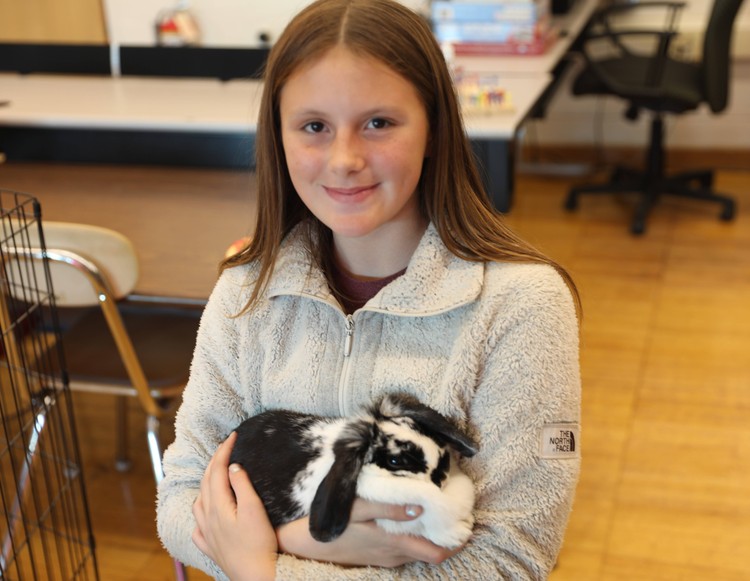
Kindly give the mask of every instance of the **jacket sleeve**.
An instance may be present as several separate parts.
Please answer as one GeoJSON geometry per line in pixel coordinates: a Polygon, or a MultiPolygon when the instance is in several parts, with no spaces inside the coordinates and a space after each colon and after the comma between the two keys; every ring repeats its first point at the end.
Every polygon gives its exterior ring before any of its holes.
{"type": "Polygon", "coordinates": [[[208,301],[201,319],[189,378],[175,422],[175,440],[165,452],[163,460],[164,478],[158,487],[157,506],[157,530],[163,545],[171,555],[187,565],[196,567],[219,579],[226,578],[215,564],[196,548],[191,538],[195,525],[192,509],[205,468],[217,447],[240,422],[245,416],[242,408],[250,386],[241,386],[239,349],[240,343],[235,316],[240,307],[242,268],[227,270],[219,279],[208,301]]]}
{"type": "Polygon", "coordinates": [[[571,508],[580,470],[580,379],[578,321],[570,291],[554,269],[529,266],[530,273],[515,288],[515,296],[507,296],[488,341],[486,365],[471,405],[471,418],[479,430],[481,451],[466,467],[475,480],[478,494],[474,546],[469,547],[478,568],[486,578],[524,580],[547,579],[559,553],[571,508]],[[567,451],[542,450],[542,446],[563,429],[576,437],[567,451]]]}
{"type": "Polygon", "coordinates": [[[480,453],[465,464],[464,468],[474,479],[477,488],[476,521],[473,537],[461,552],[439,565],[415,563],[396,569],[360,568],[340,568],[334,565],[299,560],[282,554],[277,565],[277,580],[319,579],[342,580],[443,579],[546,580],[557,558],[571,508],[580,467],[580,451],[544,458],[540,452],[541,442],[549,427],[560,424],[576,426],[579,421],[580,405],[580,382],[578,348],[578,323],[571,295],[566,285],[552,269],[530,265],[529,270],[523,269],[512,291],[499,301],[485,300],[497,312],[485,343],[479,376],[469,405],[471,422],[480,441],[480,453]]]}

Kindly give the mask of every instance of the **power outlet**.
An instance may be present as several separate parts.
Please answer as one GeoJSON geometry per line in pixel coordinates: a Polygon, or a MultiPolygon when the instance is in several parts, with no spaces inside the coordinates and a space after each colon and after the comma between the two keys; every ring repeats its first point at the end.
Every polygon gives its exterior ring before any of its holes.
{"type": "Polygon", "coordinates": [[[680,60],[691,61],[698,61],[701,57],[701,48],[702,34],[696,31],[685,30],[679,32],[678,36],[675,37],[670,45],[670,56],[680,60]]]}
{"type": "Polygon", "coordinates": [[[750,23],[737,22],[733,37],[732,53],[735,60],[742,60],[746,61],[750,60],[750,23]]]}
{"type": "MultiPolygon", "coordinates": [[[[674,38],[670,46],[670,55],[681,60],[696,61],[702,59],[703,41],[703,32],[698,30],[692,30],[688,29],[679,32],[678,36],[674,38]]],[[[732,41],[732,53],[734,60],[741,60],[745,61],[750,60],[750,24],[738,22],[735,26],[732,41]]]]}

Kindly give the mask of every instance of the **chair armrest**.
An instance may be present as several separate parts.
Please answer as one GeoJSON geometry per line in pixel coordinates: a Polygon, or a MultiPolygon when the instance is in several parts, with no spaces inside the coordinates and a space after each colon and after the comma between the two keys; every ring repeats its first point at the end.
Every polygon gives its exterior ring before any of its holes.
{"type": "Polygon", "coordinates": [[[593,14],[592,19],[597,20],[607,19],[610,15],[629,12],[646,8],[665,8],[675,12],[681,10],[686,6],[686,2],[681,2],[666,0],[655,0],[635,3],[623,3],[613,4],[599,9],[593,14]]]}
{"type": "MultiPolygon", "coordinates": [[[[617,28],[610,18],[615,15],[633,12],[637,10],[658,8],[667,10],[664,25],[661,29],[653,28],[654,31],[659,30],[672,32],[676,31],[679,12],[686,6],[686,2],[670,0],[651,0],[637,3],[618,3],[597,10],[593,16],[582,41],[584,43],[595,34],[613,34],[612,42],[625,54],[632,55],[628,47],[620,42],[619,38],[615,37],[614,33],[625,30],[617,28]]],[[[662,46],[659,51],[666,55],[666,47],[662,46]]]]}
{"type": "MultiPolygon", "coordinates": [[[[609,33],[598,35],[592,35],[590,38],[592,42],[601,39],[611,39],[612,35],[619,38],[626,37],[648,36],[660,38],[660,49],[654,54],[650,56],[649,66],[644,84],[636,86],[623,83],[617,79],[612,77],[604,67],[584,49],[583,53],[588,66],[607,87],[610,92],[625,97],[660,97],[664,92],[659,86],[665,64],[669,41],[678,34],[676,32],[645,30],[628,30],[615,33],[609,33]]],[[[633,55],[629,51],[627,55],[633,55]]]]}
{"type": "Polygon", "coordinates": [[[673,31],[646,29],[628,29],[624,30],[591,34],[586,37],[586,42],[592,41],[607,40],[624,37],[647,36],[659,37],[660,40],[670,40],[679,34],[677,31],[673,31]]]}

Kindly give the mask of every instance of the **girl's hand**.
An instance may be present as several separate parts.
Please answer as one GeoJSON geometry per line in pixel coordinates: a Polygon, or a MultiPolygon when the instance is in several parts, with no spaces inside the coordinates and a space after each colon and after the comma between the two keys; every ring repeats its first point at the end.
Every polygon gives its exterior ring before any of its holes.
{"type": "Polygon", "coordinates": [[[192,510],[197,525],[192,535],[192,540],[199,549],[210,558],[233,580],[250,580],[255,581],[275,579],[275,566],[278,549],[275,532],[271,525],[262,502],[254,489],[246,472],[237,465],[229,466],[230,453],[236,439],[234,431],[218,448],[208,465],[202,480],[199,493],[192,510]]]}
{"type": "Polygon", "coordinates": [[[382,504],[358,499],[354,503],[349,524],[343,534],[332,542],[322,543],[314,540],[309,533],[309,521],[307,517],[280,526],[276,531],[280,551],[304,558],[346,565],[396,567],[410,562],[421,561],[436,564],[441,562],[460,551],[463,547],[448,549],[438,546],[423,538],[407,535],[397,535],[386,532],[375,523],[373,519],[382,518],[401,521],[414,519],[421,513],[421,508],[382,504]]]}

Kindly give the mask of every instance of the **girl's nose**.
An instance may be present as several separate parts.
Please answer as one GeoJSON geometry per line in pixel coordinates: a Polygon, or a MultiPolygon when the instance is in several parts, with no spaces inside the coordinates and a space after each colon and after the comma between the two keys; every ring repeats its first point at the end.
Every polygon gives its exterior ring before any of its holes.
{"type": "Polygon", "coordinates": [[[360,137],[348,131],[340,131],[335,136],[331,143],[329,163],[331,170],[335,173],[344,175],[357,172],[363,169],[365,165],[364,146],[360,137]]]}

